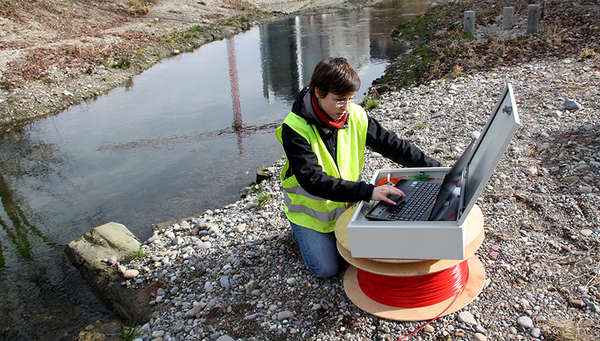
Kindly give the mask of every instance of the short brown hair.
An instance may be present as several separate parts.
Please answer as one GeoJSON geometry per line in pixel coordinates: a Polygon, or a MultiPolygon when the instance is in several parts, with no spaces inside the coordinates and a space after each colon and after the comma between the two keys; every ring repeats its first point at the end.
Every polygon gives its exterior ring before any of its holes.
{"type": "Polygon", "coordinates": [[[327,58],[318,62],[313,72],[309,86],[309,90],[313,96],[315,94],[315,88],[319,88],[323,96],[327,95],[329,92],[339,95],[344,95],[359,92],[361,82],[357,73],[349,63],[346,58],[340,57],[336,58],[327,58]]]}

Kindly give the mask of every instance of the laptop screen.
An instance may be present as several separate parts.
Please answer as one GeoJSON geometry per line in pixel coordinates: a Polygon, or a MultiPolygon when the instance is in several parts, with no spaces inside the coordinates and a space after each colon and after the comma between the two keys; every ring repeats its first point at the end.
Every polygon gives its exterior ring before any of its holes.
{"type": "Polygon", "coordinates": [[[462,182],[464,179],[467,165],[471,158],[476,145],[476,140],[473,140],[458,160],[446,175],[442,184],[437,198],[428,220],[433,220],[433,221],[442,219],[447,206],[450,206],[450,202],[456,199],[455,194],[455,190],[458,186],[462,186],[462,182]]]}

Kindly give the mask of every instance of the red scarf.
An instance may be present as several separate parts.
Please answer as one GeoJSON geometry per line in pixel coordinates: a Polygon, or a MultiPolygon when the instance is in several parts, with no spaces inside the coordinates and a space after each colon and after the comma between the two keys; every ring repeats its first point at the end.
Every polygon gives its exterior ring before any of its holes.
{"type": "Polygon", "coordinates": [[[347,110],[340,119],[334,121],[327,115],[323,112],[318,103],[316,96],[312,96],[312,105],[317,115],[321,120],[324,123],[330,128],[333,129],[339,129],[343,126],[346,121],[348,114],[347,110]]]}

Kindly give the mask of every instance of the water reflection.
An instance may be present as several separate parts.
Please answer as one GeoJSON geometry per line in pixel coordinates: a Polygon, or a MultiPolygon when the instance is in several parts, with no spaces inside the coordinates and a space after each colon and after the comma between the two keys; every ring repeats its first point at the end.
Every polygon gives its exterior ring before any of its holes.
{"type": "MultiPolygon", "coordinates": [[[[378,37],[371,34],[371,25],[370,14],[376,10],[370,8],[360,11],[353,11],[343,16],[332,14],[326,14],[307,17],[298,17],[276,23],[265,25],[259,28],[261,40],[261,56],[263,75],[263,94],[270,101],[278,101],[293,102],[297,93],[303,87],[308,85],[314,67],[318,61],[324,58],[341,56],[346,57],[353,66],[361,73],[376,63],[385,64],[385,59],[379,58],[389,52],[393,55],[398,55],[403,48],[398,44],[393,44],[389,36],[378,37]]],[[[363,77],[363,85],[361,93],[370,85],[369,77],[363,77]]]]}
{"type": "Polygon", "coordinates": [[[240,156],[243,153],[242,138],[241,134],[243,129],[242,118],[242,113],[240,97],[240,93],[237,68],[235,44],[234,41],[234,37],[227,39],[227,53],[229,69],[229,76],[231,87],[230,94],[231,92],[233,115],[233,124],[232,126],[236,133],[237,137],[237,142],[240,156]]]}
{"type": "Polygon", "coordinates": [[[252,29],[233,38],[208,44],[193,53],[185,54],[166,60],[95,101],[75,106],[71,110],[32,124],[10,137],[0,138],[0,226],[0,299],[3,303],[0,312],[0,339],[45,339],[48,330],[59,330],[68,324],[67,334],[99,318],[113,318],[90,293],[78,274],[65,260],[62,253],[65,244],[96,226],[112,221],[123,223],[142,240],[150,236],[150,224],[199,214],[208,209],[221,207],[238,199],[240,189],[253,181],[256,168],[281,158],[283,152],[273,133],[289,111],[298,91],[307,84],[315,64],[326,56],[345,56],[356,69],[363,81],[359,96],[366,91],[372,80],[382,75],[388,61],[404,51],[404,47],[390,40],[389,29],[410,18],[401,15],[426,11],[426,1],[384,1],[377,7],[343,13],[291,18],[252,29]]]}
{"type": "Polygon", "coordinates": [[[70,204],[70,197],[64,195],[64,187],[72,187],[67,174],[72,164],[70,159],[57,145],[37,139],[26,132],[6,135],[0,144],[0,227],[0,303],[0,340],[40,340],[55,338],[67,337],[73,338],[81,327],[81,320],[87,321],[91,318],[104,319],[112,315],[89,292],[85,283],[75,269],[63,260],[62,249],[54,240],[62,231],[49,229],[47,216],[37,203],[57,203],[70,204]],[[51,185],[57,181],[63,185],[58,187],[51,185]],[[69,314],[65,315],[65,307],[70,307],[69,314]],[[42,325],[42,330],[36,331],[42,325]]]}
{"type": "MultiPolygon", "coordinates": [[[[27,178],[40,179],[45,182],[51,176],[61,177],[61,173],[57,171],[61,163],[66,162],[53,145],[42,142],[34,142],[25,135],[20,137],[14,134],[6,137],[3,147],[11,148],[2,148],[3,152],[0,157],[0,200],[2,207],[0,214],[0,224],[2,228],[0,236],[0,268],[6,266],[5,251],[21,259],[28,260],[33,259],[33,253],[34,245],[40,244],[53,247],[54,242],[48,237],[30,220],[37,216],[28,206],[28,201],[9,185],[7,178],[18,178],[25,182],[27,178]],[[3,246],[2,241],[8,242],[3,246]]],[[[37,190],[53,197],[58,197],[53,189],[40,187],[37,190]]]]}
{"type": "Polygon", "coordinates": [[[173,136],[151,139],[145,139],[119,144],[107,144],[99,147],[98,151],[104,154],[136,149],[145,149],[149,150],[164,149],[169,149],[181,144],[198,143],[209,140],[217,140],[220,138],[230,138],[234,135],[237,140],[240,153],[241,155],[243,150],[242,139],[258,133],[270,133],[275,131],[277,127],[281,124],[282,120],[265,124],[251,125],[245,125],[241,124],[241,119],[239,120],[240,124],[236,123],[235,118],[232,126],[218,130],[203,132],[205,133],[183,135],[179,136],[173,136]]]}

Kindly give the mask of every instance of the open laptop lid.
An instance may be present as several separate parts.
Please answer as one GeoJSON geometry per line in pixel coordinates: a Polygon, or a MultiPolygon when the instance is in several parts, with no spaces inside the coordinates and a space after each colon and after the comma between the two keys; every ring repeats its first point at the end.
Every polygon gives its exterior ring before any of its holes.
{"type": "Polygon", "coordinates": [[[461,207],[464,200],[460,200],[460,206],[458,204],[452,205],[455,200],[459,200],[455,197],[461,193],[455,193],[455,189],[460,186],[465,180],[467,166],[471,159],[476,146],[476,140],[474,139],[465,150],[461,156],[445,176],[435,203],[429,217],[429,221],[443,220],[445,214],[447,214],[447,206],[461,207]]]}
{"type": "Polygon", "coordinates": [[[466,182],[462,191],[464,206],[463,211],[459,218],[459,225],[464,222],[482,192],[513,137],[520,126],[520,121],[515,98],[513,93],[511,84],[507,84],[501,97],[477,140],[476,140],[470,161],[467,166],[466,175],[466,182]]]}

